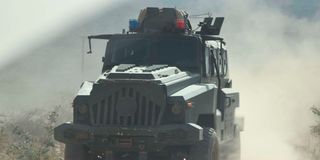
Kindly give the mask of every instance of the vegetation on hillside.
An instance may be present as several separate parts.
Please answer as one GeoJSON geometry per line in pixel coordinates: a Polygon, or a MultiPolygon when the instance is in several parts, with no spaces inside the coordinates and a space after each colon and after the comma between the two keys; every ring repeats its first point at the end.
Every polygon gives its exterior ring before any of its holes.
{"type": "MultiPolygon", "coordinates": [[[[70,120],[71,111],[63,109],[67,107],[56,106],[51,111],[38,109],[25,113],[21,113],[13,115],[0,115],[0,154],[1,160],[63,160],[64,145],[54,140],[53,135],[53,128],[60,123],[70,120]]],[[[311,110],[316,118],[316,123],[311,128],[311,135],[307,137],[302,145],[296,145],[297,149],[303,154],[303,159],[314,160],[320,160],[320,107],[312,107],[311,110]]]]}
{"type": "Polygon", "coordinates": [[[0,156],[2,160],[59,160],[63,159],[63,145],[55,141],[53,137],[53,128],[59,123],[67,119],[59,113],[67,114],[61,111],[62,107],[59,106],[50,111],[39,110],[34,110],[27,113],[21,113],[17,115],[8,115],[0,117],[0,156]]]}
{"type": "Polygon", "coordinates": [[[311,132],[312,134],[317,137],[320,138],[320,108],[314,107],[311,108],[311,109],[313,113],[317,118],[317,122],[313,127],[312,125],[311,132]]]}
{"type": "Polygon", "coordinates": [[[319,160],[320,158],[320,108],[315,106],[311,108],[312,113],[314,114],[316,118],[316,122],[311,128],[310,132],[311,134],[305,137],[299,137],[305,141],[301,144],[296,146],[298,150],[302,153],[302,157],[303,159],[312,160],[319,160]]]}

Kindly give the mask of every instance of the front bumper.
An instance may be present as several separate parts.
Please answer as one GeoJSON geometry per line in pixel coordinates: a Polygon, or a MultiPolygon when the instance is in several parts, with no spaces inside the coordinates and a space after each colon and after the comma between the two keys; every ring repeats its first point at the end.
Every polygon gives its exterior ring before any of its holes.
{"type": "Polygon", "coordinates": [[[138,149],[142,147],[146,148],[150,148],[157,149],[165,146],[176,145],[190,145],[200,141],[203,139],[203,130],[200,126],[191,123],[187,124],[181,124],[163,125],[156,127],[149,128],[127,127],[96,127],[85,125],[76,124],[68,123],[64,123],[54,129],[54,138],[58,141],[69,144],[84,144],[88,146],[101,148],[116,149],[123,148],[138,149]]]}

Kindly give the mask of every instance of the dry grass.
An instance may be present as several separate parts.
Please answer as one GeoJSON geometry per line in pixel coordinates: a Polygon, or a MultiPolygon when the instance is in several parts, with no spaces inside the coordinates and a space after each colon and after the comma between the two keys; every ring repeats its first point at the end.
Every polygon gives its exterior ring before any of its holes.
{"type": "MultiPolygon", "coordinates": [[[[22,113],[14,115],[0,115],[0,154],[1,160],[63,160],[63,154],[64,146],[53,139],[53,128],[60,123],[70,120],[71,114],[70,110],[65,110],[60,105],[49,111],[37,109],[26,113],[22,113]]],[[[312,111],[317,119],[317,123],[311,127],[311,134],[306,136],[299,145],[295,145],[297,150],[302,154],[303,159],[314,160],[320,160],[320,108],[312,107],[312,111]]]]}
{"type": "Polygon", "coordinates": [[[320,108],[316,107],[312,107],[311,110],[314,115],[315,115],[316,119],[317,117],[315,125],[311,126],[310,135],[308,135],[305,137],[300,137],[303,141],[298,145],[296,145],[296,149],[302,154],[303,159],[314,160],[319,160],[320,158],[320,108]]]}
{"type": "Polygon", "coordinates": [[[314,107],[311,108],[311,109],[313,113],[317,118],[317,122],[313,127],[312,125],[311,133],[316,137],[320,138],[320,108],[314,107]]]}
{"type": "Polygon", "coordinates": [[[6,116],[1,116],[0,125],[0,156],[2,160],[61,160],[63,155],[63,145],[55,141],[53,137],[53,128],[61,122],[67,120],[59,113],[67,113],[64,111],[62,111],[62,107],[59,106],[50,111],[38,110],[29,111],[31,112],[16,115],[6,116]]]}

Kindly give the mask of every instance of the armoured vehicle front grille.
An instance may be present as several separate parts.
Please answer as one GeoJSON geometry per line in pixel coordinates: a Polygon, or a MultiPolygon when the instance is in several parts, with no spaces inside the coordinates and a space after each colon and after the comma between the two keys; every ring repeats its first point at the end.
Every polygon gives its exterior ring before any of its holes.
{"type": "Polygon", "coordinates": [[[91,104],[89,112],[90,114],[90,119],[91,125],[98,126],[112,125],[117,126],[147,126],[149,127],[159,125],[161,120],[161,116],[164,109],[161,105],[157,104],[154,99],[149,96],[145,95],[137,89],[133,88],[122,88],[117,91],[104,97],[99,99],[96,103],[91,104]]]}

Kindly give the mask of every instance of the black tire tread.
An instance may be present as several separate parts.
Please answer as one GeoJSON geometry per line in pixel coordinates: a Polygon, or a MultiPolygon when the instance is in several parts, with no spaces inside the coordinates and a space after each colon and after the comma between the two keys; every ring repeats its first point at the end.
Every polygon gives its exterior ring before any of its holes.
{"type": "Polygon", "coordinates": [[[214,149],[215,151],[215,153],[219,154],[217,145],[218,141],[215,132],[213,128],[203,128],[203,140],[196,144],[190,147],[190,160],[218,160],[218,158],[216,158],[220,156],[216,155],[212,156],[211,153],[214,149]]]}
{"type": "Polygon", "coordinates": [[[64,160],[88,160],[89,156],[88,151],[85,147],[86,146],[80,145],[67,144],[66,143],[65,148],[64,160]]]}

